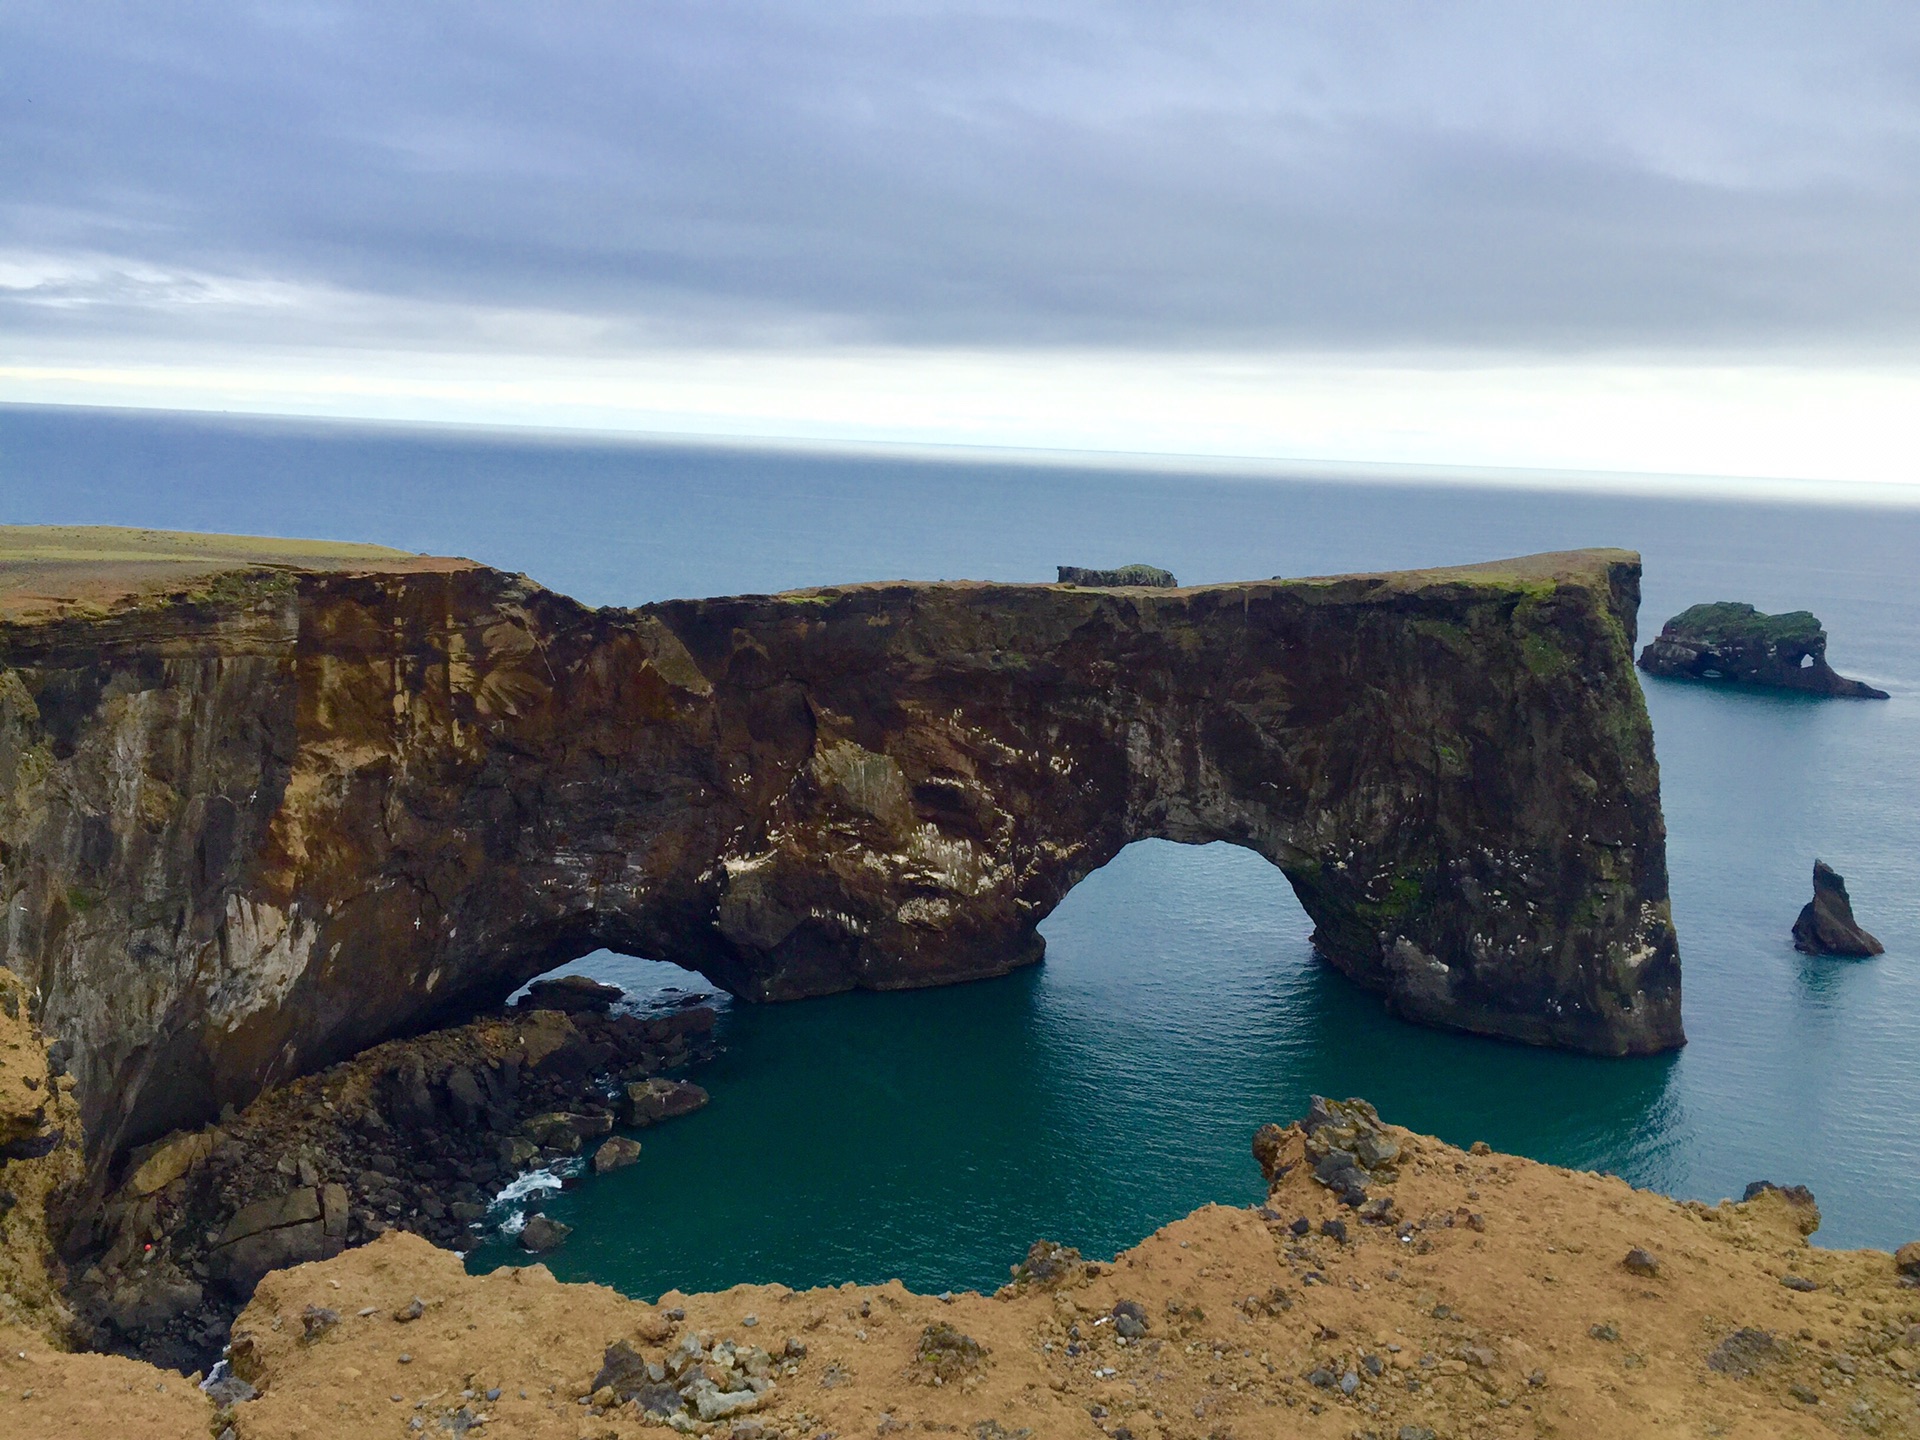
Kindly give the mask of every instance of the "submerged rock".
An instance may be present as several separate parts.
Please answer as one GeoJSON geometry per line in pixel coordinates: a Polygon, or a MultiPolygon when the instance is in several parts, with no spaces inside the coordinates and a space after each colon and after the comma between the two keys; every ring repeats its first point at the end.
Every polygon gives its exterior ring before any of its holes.
{"type": "Polygon", "coordinates": [[[1112,569],[1094,569],[1072,566],[1058,566],[1058,583],[1087,587],[1116,587],[1139,586],[1161,588],[1176,588],[1177,582],[1171,571],[1145,564],[1131,564],[1112,569]]]}
{"type": "Polygon", "coordinates": [[[1641,670],[1668,678],[1706,680],[1763,687],[1790,689],[1828,696],[1887,699],[1887,692],[1834,673],[1826,661],[1827,635],[1816,616],[1804,610],[1769,615],[1741,602],[1716,602],[1693,606],[1668,621],[1659,635],[1643,649],[1638,661],[1641,670]]]}
{"type": "Polygon", "coordinates": [[[1792,928],[1795,948],[1805,953],[1857,957],[1884,954],[1884,945],[1855,922],[1843,877],[1822,861],[1816,860],[1813,872],[1814,897],[1801,911],[1792,928]]]}

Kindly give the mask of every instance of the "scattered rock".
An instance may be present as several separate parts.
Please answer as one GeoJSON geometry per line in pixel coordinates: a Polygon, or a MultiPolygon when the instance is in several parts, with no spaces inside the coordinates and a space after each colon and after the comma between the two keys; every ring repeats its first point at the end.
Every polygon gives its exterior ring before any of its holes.
{"type": "Polygon", "coordinates": [[[1799,1292],[1806,1293],[1817,1291],[1819,1287],[1814,1281],[1796,1274],[1789,1273],[1780,1277],[1780,1282],[1783,1287],[1799,1292]]]}
{"type": "Polygon", "coordinates": [[[1639,667],[1648,673],[1671,678],[1788,689],[1829,696],[1886,699],[1888,693],[1833,672],[1826,660],[1827,636],[1816,616],[1803,610],[1769,616],[1740,601],[1696,605],[1671,618],[1638,658],[1639,667]]]}
{"type": "Polygon", "coordinates": [[[302,1311],[303,1339],[312,1344],[340,1323],[340,1313],[330,1308],[309,1305],[302,1311]]]}
{"type": "Polygon", "coordinates": [[[593,1155],[591,1164],[595,1174],[603,1174],[632,1165],[640,1158],[642,1148],[639,1142],[624,1136],[611,1136],[600,1145],[593,1155]]]}
{"type": "Polygon", "coordinates": [[[1814,898],[1802,909],[1792,928],[1795,948],[1803,953],[1849,957],[1865,957],[1884,953],[1884,945],[1855,922],[1844,879],[1823,861],[1815,860],[1813,872],[1814,898]]]}
{"type": "Polygon", "coordinates": [[[573,1231],[571,1227],[543,1215],[534,1215],[528,1219],[519,1234],[518,1241],[522,1249],[532,1253],[546,1253],[561,1247],[573,1231]]]}
{"type": "Polygon", "coordinates": [[[977,1369],[986,1361],[989,1351],[984,1345],[944,1321],[925,1326],[916,1349],[916,1361],[932,1377],[944,1383],[977,1369]]]}
{"type": "Polygon", "coordinates": [[[1642,1248],[1636,1247],[1628,1251],[1621,1263],[1628,1272],[1641,1277],[1652,1278],[1659,1274],[1661,1266],[1659,1260],[1648,1251],[1642,1248]]]}
{"type": "Polygon", "coordinates": [[[1116,1333],[1124,1338],[1137,1339],[1146,1335],[1150,1326],[1145,1308],[1136,1301],[1124,1299],[1115,1304],[1110,1312],[1116,1333]]]}
{"type": "Polygon", "coordinates": [[[1708,1368],[1738,1379],[1750,1378],[1768,1363],[1779,1357],[1781,1348],[1773,1333],[1753,1328],[1741,1328],[1725,1338],[1708,1356],[1706,1361],[1708,1368]]]}
{"type": "Polygon", "coordinates": [[[1047,1287],[1062,1285],[1077,1279],[1087,1268],[1078,1249],[1043,1240],[1033,1243],[1024,1261],[1010,1268],[1014,1284],[1032,1283],[1047,1287]]]}
{"type": "Polygon", "coordinates": [[[1591,1338],[1608,1343],[1616,1343],[1620,1337],[1619,1329],[1610,1322],[1601,1322],[1590,1326],[1588,1332],[1591,1338]]]}
{"type": "Polygon", "coordinates": [[[407,1306],[395,1312],[393,1318],[396,1323],[408,1323],[418,1320],[425,1314],[426,1306],[421,1296],[415,1295],[407,1306]]]}

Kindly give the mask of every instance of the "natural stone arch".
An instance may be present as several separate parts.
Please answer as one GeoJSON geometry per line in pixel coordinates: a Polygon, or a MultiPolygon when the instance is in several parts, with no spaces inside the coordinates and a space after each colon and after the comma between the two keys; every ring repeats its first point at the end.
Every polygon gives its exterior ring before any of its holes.
{"type": "Polygon", "coordinates": [[[6,914],[0,957],[42,986],[48,1023],[73,1046],[95,1152],[109,1152],[388,1036],[506,994],[529,977],[598,946],[681,962],[752,1000],[943,983],[1000,973],[1040,957],[1039,922],[1077,881],[1135,839],[1226,840],[1263,853],[1288,876],[1330,960],[1413,1020],[1614,1055],[1683,1042],[1651,732],[1630,665],[1639,562],[1626,552],[1581,552],[1456,570],[1165,590],[899,583],[595,611],[484,566],[394,561],[335,570],[240,567],[190,592],[0,627],[0,780],[6,914]]]}

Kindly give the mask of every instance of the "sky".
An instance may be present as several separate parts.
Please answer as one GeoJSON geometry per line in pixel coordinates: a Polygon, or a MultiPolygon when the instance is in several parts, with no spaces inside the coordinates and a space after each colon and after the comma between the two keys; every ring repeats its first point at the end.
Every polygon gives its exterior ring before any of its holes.
{"type": "Polygon", "coordinates": [[[231,3],[8,0],[0,8],[0,401],[141,405],[744,436],[1920,483],[1920,9],[1909,4],[1593,3],[872,3],[231,3]]]}

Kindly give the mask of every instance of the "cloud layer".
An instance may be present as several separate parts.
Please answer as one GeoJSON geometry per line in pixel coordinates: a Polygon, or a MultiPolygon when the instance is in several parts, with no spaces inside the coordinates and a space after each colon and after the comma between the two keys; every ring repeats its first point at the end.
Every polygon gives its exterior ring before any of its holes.
{"type": "Polygon", "coordinates": [[[1903,4],[1388,4],[1348,0],[1288,5],[809,3],[126,4],[15,0],[0,10],[0,329],[86,352],[136,342],[262,343],[586,355],[684,346],[1573,353],[1913,356],[1920,333],[1920,11],[1903,4]]]}

